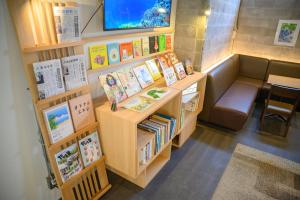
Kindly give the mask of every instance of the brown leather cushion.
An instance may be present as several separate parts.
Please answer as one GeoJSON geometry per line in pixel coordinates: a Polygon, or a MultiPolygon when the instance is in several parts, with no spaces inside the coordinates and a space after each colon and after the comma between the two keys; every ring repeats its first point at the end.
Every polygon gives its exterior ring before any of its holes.
{"type": "Polygon", "coordinates": [[[265,78],[269,62],[269,60],[264,58],[255,57],[251,56],[241,55],[239,57],[239,64],[240,68],[239,71],[240,75],[250,78],[258,79],[261,80],[265,80],[265,78]]]}
{"type": "Polygon", "coordinates": [[[246,84],[250,84],[249,85],[257,87],[260,90],[263,86],[263,82],[264,84],[263,80],[260,80],[246,77],[242,76],[239,76],[236,81],[246,84]]]}
{"type": "Polygon", "coordinates": [[[232,85],[226,92],[218,101],[213,108],[210,116],[209,121],[227,128],[237,131],[242,129],[249,115],[255,99],[258,91],[257,87],[242,83],[237,81],[232,84],[232,85]]]}
{"type": "Polygon", "coordinates": [[[268,75],[271,74],[285,76],[297,78],[300,78],[300,63],[295,63],[280,61],[275,60],[271,60],[269,66],[268,73],[267,73],[268,75]]]}

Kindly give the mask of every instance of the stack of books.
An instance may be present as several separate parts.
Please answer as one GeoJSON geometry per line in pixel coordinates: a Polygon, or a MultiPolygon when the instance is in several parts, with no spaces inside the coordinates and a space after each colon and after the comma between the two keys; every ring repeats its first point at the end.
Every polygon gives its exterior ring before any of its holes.
{"type": "Polygon", "coordinates": [[[149,119],[145,120],[139,124],[138,123],[138,128],[153,134],[155,134],[155,141],[154,139],[155,145],[154,154],[156,154],[161,151],[165,144],[167,144],[174,137],[175,133],[176,123],[176,119],[170,116],[158,113],[149,117],[149,119]]]}

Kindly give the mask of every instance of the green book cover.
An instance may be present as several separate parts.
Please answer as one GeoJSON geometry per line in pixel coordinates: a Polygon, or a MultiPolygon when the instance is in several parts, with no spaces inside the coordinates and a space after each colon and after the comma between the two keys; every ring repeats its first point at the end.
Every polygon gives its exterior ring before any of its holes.
{"type": "Polygon", "coordinates": [[[162,52],[166,50],[166,35],[160,35],[159,38],[159,52],[162,52]]]}

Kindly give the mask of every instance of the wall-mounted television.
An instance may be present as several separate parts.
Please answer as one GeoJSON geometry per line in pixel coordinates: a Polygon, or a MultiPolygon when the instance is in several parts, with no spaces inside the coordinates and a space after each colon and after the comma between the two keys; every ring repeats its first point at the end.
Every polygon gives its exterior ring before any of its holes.
{"type": "Polygon", "coordinates": [[[171,10],[172,0],[104,0],[104,30],[107,31],[113,30],[134,29],[142,29],[164,27],[170,27],[171,10]]]}

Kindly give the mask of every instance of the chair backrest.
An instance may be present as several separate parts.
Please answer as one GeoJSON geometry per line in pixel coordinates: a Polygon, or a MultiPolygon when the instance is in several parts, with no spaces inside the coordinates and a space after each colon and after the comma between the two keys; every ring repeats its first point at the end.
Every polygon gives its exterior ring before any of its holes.
{"type": "Polygon", "coordinates": [[[292,88],[287,87],[278,85],[271,85],[271,89],[268,98],[268,100],[272,99],[273,96],[283,98],[287,101],[295,106],[299,103],[300,97],[300,89],[292,88]]]}

